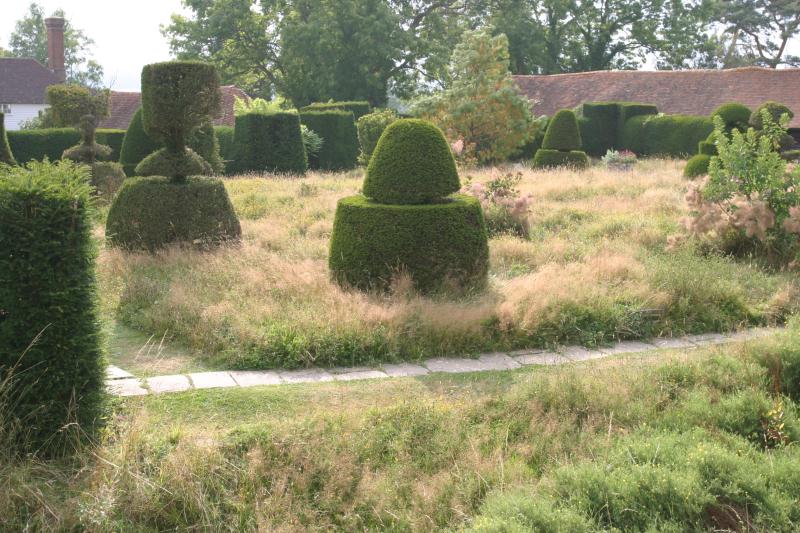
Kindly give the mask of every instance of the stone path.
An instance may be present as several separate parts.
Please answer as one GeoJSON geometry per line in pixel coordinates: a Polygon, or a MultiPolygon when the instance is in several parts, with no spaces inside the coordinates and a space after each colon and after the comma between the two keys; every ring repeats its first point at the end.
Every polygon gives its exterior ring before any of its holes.
{"type": "Polygon", "coordinates": [[[377,368],[361,367],[322,369],[316,368],[287,371],[222,371],[158,376],[140,379],[117,367],[109,366],[107,372],[107,385],[111,393],[120,396],[136,396],[186,391],[193,389],[201,389],[341,381],[419,376],[437,372],[450,373],[463,373],[494,370],[509,370],[528,365],[554,365],[599,359],[615,355],[671,349],[689,349],[718,344],[745,341],[770,335],[779,329],[757,328],[730,334],[708,334],[671,338],[659,338],[647,342],[637,341],[623,341],[608,347],[593,349],[570,345],[558,351],[530,350],[483,354],[476,358],[434,358],[417,363],[385,364],[377,368]]]}

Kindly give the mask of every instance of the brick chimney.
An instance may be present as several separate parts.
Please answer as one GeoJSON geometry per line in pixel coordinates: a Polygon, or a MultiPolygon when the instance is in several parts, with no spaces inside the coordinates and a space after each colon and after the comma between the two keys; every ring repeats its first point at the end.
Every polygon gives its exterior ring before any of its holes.
{"type": "Polygon", "coordinates": [[[66,80],[64,40],[65,19],[58,17],[45,18],[45,24],[47,31],[48,53],[48,68],[53,71],[62,83],[66,80]]]}

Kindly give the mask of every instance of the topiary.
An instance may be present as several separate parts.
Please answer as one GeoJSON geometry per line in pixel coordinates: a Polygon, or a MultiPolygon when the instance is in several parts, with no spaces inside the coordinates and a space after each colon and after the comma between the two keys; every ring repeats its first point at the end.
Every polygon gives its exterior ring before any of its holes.
{"type": "Polygon", "coordinates": [[[701,153],[694,156],[688,160],[683,173],[685,178],[693,178],[707,174],[712,155],[701,153]]]}
{"type": "Polygon", "coordinates": [[[131,176],[135,175],[135,168],[143,159],[160,148],[161,146],[145,132],[142,121],[142,110],[140,107],[134,114],[124,137],[120,153],[120,161],[127,176],[131,176]]]}
{"type": "Polygon", "coordinates": [[[209,175],[213,174],[213,170],[211,166],[205,159],[187,147],[183,153],[171,151],[165,148],[161,148],[143,159],[135,168],[135,174],[138,176],[159,176],[161,175],[174,176],[209,175]]]}
{"type": "Polygon", "coordinates": [[[731,131],[735,129],[742,131],[746,130],[749,121],[753,110],[742,104],[736,103],[727,103],[719,106],[711,113],[711,117],[720,116],[724,123],[727,131],[731,131]]]}
{"type": "Polygon", "coordinates": [[[398,204],[415,204],[428,203],[458,191],[460,184],[454,158],[441,130],[429,122],[417,119],[400,119],[388,126],[378,142],[369,164],[364,181],[363,194],[380,202],[398,204]]]}
{"type": "Polygon", "coordinates": [[[761,110],[767,110],[774,121],[778,123],[783,114],[788,114],[790,119],[794,117],[794,112],[785,105],[774,101],[767,101],[762,104],[756,109],[752,113],[749,119],[749,125],[758,130],[763,129],[763,120],[761,114],[761,110]]]}
{"type": "Polygon", "coordinates": [[[109,146],[113,150],[108,160],[118,162],[120,158],[121,147],[125,137],[126,131],[119,129],[97,129],[95,133],[97,143],[109,146]]]}
{"type": "Polygon", "coordinates": [[[301,112],[312,111],[319,111],[340,110],[352,112],[356,121],[371,112],[371,108],[369,102],[365,101],[344,101],[340,102],[323,102],[313,103],[300,109],[301,112]]]}
{"type": "Polygon", "coordinates": [[[212,121],[208,120],[191,134],[187,144],[189,148],[204,159],[208,164],[211,170],[210,174],[220,175],[225,173],[225,165],[221,153],[220,145],[212,121]]]}
{"type": "Polygon", "coordinates": [[[543,149],[565,151],[579,150],[581,147],[581,139],[577,119],[574,112],[570,110],[562,109],[556,113],[549,123],[542,146],[543,149]]]}
{"type": "Polygon", "coordinates": [[[96,118],[92,115],[85,115],[80,119],[81,144],[69,148],[63,152],[62,158],[71,160],[75,162],[90,165],[94,164],[96,160],[103,160],[109,158],[112,152],[111,147],[99,144],[95,142],[96,124],[96,118]]]}
{"type": "Polygon", "coordinates": [[[329,170],[333,171],[348,170],[356,167],[359,150],[359,146],[356,126],[352,113],[348,111],[331,110],[329,111],[306,111],[300,113],[300,122],[323,138],[323,143],[321,149],[317,155],[311,155],[308,159],[309,167],[313,169],[329,170]]]}
{"type": "Polygon", "coordinates": [[[68,161],[53,163],[29,163],[27,167],[7,167],[0,179],[0,328],[0,382],[5,382],[3,393],[13,409],[3,412],[4,432],[20,426],[24,433],[16,443],[22,452],[63,454],[78,442],[94,437],[103,417],[105,362],[103,358],[94,268],[96,249],[92,235],[91,205],[88,168],[68,161]]]}
{"type": "Polygon", "coordinates": [[[235,163],[232,167],[232,172],[271,172],[301,174],[306,172],[308,164],[301,131],[300,119],[296,113],[286,112],[276,113],[248,113],[237,116],[234,134],[234,154],[235,163]]]}
{"type": "Polygon", "coordinates": [[[373,152],[384,130],[392,123],[398,119],[397,113],[394,110],[386,109],[384,110],[378,110],[358,118],[357,123],[357,130],[360,148],[359,163],[364,165],[368,165],[373,152]]]}
{"type": "MultiPolygon", "coordinates": [[[[230,126],[214,126],[214,131],[218,141],[220,155],[223,160],[223,162],[227,164],[226,166],[231,167],[234,160],[233,137],[234,139],[234,128],[230,126]]],[[[226,170],[230,171],[230,167],[226,170]]]]}
{"type": "Polygon", "coordinates": [[[623,129],[621,139],[621,148],[629,150],[639,155],[654,155],[678,157],[684,157],[697,153],[698,143],[706,139],[714,129],[712,121],[709,117],[685,115],[660,115],[658,116],[637,116],[627,120],[623,129]]]}
{"type": "Polygon", "coordinates": [[[106,226],[106,237],[110,245],[130,250],[141,250],[154,251],[174,243],[187,243],[203,247],[240,239],[241,232],[240,225],[223,183],[219,179],[200,177],[189,177],[181,183],[164,177],[157,176],[126,179],[109,211],[106,226]]]}
{"type": "Polygon", "coordinates": [[[0,163],[11,165],[15,165],[16,163],[11,150],[6,133],[4,121],[4,114],[0,112],[0,163]]]}
{"type": "Polygon", "coordinates": [[[533,160],[533,168],[540,168],[572,167],[578,169],[583,169],[589,167],[589,160],[587,154],[582,151],[574,150],[569,152],[546,149],[537,150],[533,160]]]}

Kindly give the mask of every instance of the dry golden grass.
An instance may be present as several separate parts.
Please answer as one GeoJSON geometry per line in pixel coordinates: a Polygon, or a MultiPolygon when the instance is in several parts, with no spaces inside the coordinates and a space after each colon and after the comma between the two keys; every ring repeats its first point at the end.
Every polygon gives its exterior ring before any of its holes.
{"type": "Polygon", "coordinates": [[[595,343],[624,338],[725,328],[780,319],[798,303],[790,276],[766,273],[750,265],[713,257],[701,258],[690,249],[665,253],[666,237],[677,231],[685,210],[680,161],[643,161],[634,172],[613,172],[597,166],[583,172],[564,170],[541,172],[521,166],[462,171],[462,179],[484,182],[509,172],[522,172],[521,192],[532,196],[530,240],[502,235],[491,240],[490,286],[486,292],[457,298],[417,296],[400,279],[392,295],[377,295],[342,289],[330,281],[327,266],[328,243],[337,199],[360,190],[361,171],[338,175],[310,174],[302,179],[242,177],[227,179],[226,185],[243,225],[243,244],[207,253],[176,248],[154,256],[130,254],[106,249],[101,252],[100,273],[105,310],[148,335],[173,337],[224,366],[252,367],[348,364],[570,342],[595,343]],[[780,304],[779,311],[769,305],[772,300],[780,304]],[[656,320],[641,318],[643,312],[656,320]]]}

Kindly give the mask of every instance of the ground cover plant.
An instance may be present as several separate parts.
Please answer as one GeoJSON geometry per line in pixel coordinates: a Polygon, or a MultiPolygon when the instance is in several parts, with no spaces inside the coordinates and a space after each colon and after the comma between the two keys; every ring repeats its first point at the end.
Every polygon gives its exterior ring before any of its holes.
{"type": "Polygon", "coordinates": [[[564,367],[530,367],[510,372],[445,375],[383,381],[217,390],[128,399],[120,403],[107,438],[70,462],[0,462],[0,482],[10,489],[0,492],[0,530],[170,531],[175,530],[252,531],[575,531],[795,531],[800,523],[800,458],[798,417],[800,342],[796,321],[788,332],[747,344],[640,355],[564,367]]]}
{"type": "Polygon", "coordinates": [[[401,276],[392,293],[379,295],[343,289],[331,281],[328,268],[331,232],[337,200],[360,191],[363,181],[362,171],[338,174],[309,173],[304,179],[234,177],[223,182],[242,224],[242,245],[210,252],[167,249],[154,256],[103,249],[99,264],[105,313],[125,325],[157,339],[167,338],[183,344],[209,365],[230,368],[300,367],[308,365],[343,365],[567,343],[598,344],[615,340],[727,330],[746,325],[781,323],[800,303],[796,273],[770,269],[746,258],[733,259],[687,242],[670,249],[668,239],[681,231],[681,220],[688,212],[680,161],[644,160],[625,174],[598,166],[579,172],[563,169],[541,173],[522,167],[462,171],[462,181],[485,185],[510,173],[522,173],[516,188],[521,197],[530,197],[529,238],[500,233],[489,240],[490,264],[487,290],[455,297],[424,297],[415,293],[401,276]]]}

